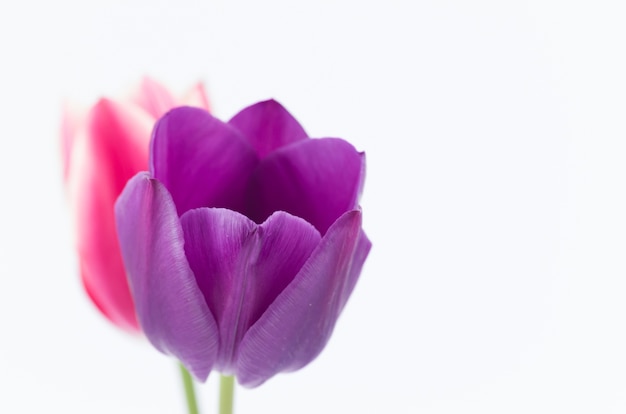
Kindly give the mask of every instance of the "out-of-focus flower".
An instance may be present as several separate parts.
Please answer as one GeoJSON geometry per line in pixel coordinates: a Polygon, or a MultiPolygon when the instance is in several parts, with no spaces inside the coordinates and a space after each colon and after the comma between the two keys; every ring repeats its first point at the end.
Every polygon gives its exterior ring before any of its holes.
{"type": "Polygon", "coordinates": [[[199,380],[204,381],[213,369],[227,375],[236,375],[238,382],[247,387],[256,387],[277,373],[296,370],[311,362],[323,349],[356,282],[371,245],[361,227],[362,214],[358,203],[365,175],[365,157],[346,141],[335,138],[310,139],[297,121],[276,101],[271,100],[249,106],[225,124],[199,108],[176,108],[158,121],[152,136],[149,172],[139,173],[129,181],[116,204],[117,227],[124,260],[140,323],[147,337],[157,349],[178,358],[199,380]]]}
{"type": "Polygon", "coordinates": [[[202,84],[197,84],[181,99],[176,99],[162,86],[146,77],[135,92],[129,99],[117,101],[102,98],[88,111],[65,110],[61,132],[64,181],[71,210],[82,281],[89,296],[101,312],[116,325],[130,332],[139,330],[121,256],[115,227],[114,204],[127,181],[138,172],[147,169],[150,135],[156,120],[168,110],[178,105],[191,105],[208,109],[208,102],[202,84]]]}

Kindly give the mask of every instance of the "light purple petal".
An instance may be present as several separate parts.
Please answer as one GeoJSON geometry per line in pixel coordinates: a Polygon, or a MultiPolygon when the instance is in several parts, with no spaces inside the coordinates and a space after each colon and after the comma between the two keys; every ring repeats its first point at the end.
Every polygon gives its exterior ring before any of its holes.
{"type": "Polygon", "coordinates": [[[208,307],[185,257],[183,232],[171,197],[163,185],[145,173],[139,173],[130,180],[115,204],[116,219],[118,235],[130,286],[140,324],[150,342],[162,352],[176,356],[199,380],[205,381],[217,357],[219,334],[215,320],[208,307]]]}
{"type": "Polygon", "coordinates": [[[256,224],[239,213],[225,209],[202,208],[188,211],[180,218],[185,239],[185,251],[191,268],[197,276],[197,281],[209,308],[215,316],[220,333],[219,351],[215,368],[226,374],[229,369],[236,336],[241,334],[238,317],[242,305],[242,297],[250,280],[245,261],[250,253],[246,247],[246,242],[255,232],[256,224]]]}
{"type": "Polygon", "coordinates": [[[202,208],[189,211],[180,218],[185,238],[185,249],[187,257],[208,305],[215,315],[220,331],[220,349],[216,368],[225,373],[234,374],[234,361],[238,345],[246,331],[261,315],[272,302],[293,279],[318,244],[321,238],[317,230],[303,220],[282,212],[272,215],[266,222],[259,226],[241,214],[225,209],[202,208]]]}
{"type": "Polygon", "coordinates": [[[365,164],[365,156],[344,140],[333,138],[324,138],[301,141],[280,149],[261,161],[251,180],[248,199],[248,216],[259,224],[275,211],[281,210],[302,218],[315,226],[322,234],[344,213],[357,207],[364,178],[365,164]]]}
{"type": "Polygon", "coordinates": [[[294,279],[276,299],[262,316],[248,331],[240,345],[237,364],[237,376],[240,383],[248,387],[258,386],[277,373],[299,369],[313,360],[322,350],[330,337],[336,321],[366,257],[371,245],[361,230],[361,211],[355,210],[346,213],[334,223],[304,266],[294,279]]]}
{"type": "Polygon", "coordinates": [[[249,106],[241,111],[231,119],[228,123],[238,129],[245,136],[255,149],[258,155],[261,159],[277,149],[297,141],[302,140],[307,138],[307,134],[298,122],[281,104],[274,100],[268,100],[249,106]]]}
{"type": "Polygon", "coordinates": [[[250,175],[258,162],[254,150],[241,134],[234,128],[215,118],[203,109],[187,107],[181,107],[172,110],[160,119],[155,127],[151,144],[150,170],[153,176],[165,185],[175,202],[179,215],[192,208],[205,207],[220,207],[242,212],[245,204],[245,191],[250,175]]]}
{"type": "Polygon", "coordinates": [[[340,309],[343,309],[349,298],[357,282],[366,259],[371,249],[372,245],[370,241],[363,230],[360,230],[360,232],[352,261],[352,264],[348,273],[346,281],[340,297],[340,309]]]}

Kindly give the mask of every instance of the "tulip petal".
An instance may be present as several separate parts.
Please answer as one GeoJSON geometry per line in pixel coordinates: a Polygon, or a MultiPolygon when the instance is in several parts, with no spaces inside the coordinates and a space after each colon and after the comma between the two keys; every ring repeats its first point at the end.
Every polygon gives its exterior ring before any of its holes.
{"type": "Polygon", "coordinates": [[[134,102],[146,111],[155,119],[160,117],[173,107],[177,106],[174,98],[170,92],[163,86],[149,77],[144,77],[140,85],[139,90],[135,93],[134,102]]]}
{"type": "Polygon", "coordinates": [[[101,168],[106,168],[106,170],[100,170],[101,180],[112,184],[112,190],[115,194],[113,200],[120,194],[126,183],[135,173],[146,169],[148,160],[150,133],[155,121],[136,107],[102,98],[94,107],[87,122],[87,136],[92,147],[88,162],[99,163],[101,168]]]}
{"type": "Polygon", "coordinates": [[[231,119],[228,123],[238,129],[245,136],[255,149],[260,160],[277,149],[297,141],[302,140],[307,138],[307,134],[298,122],[281,104],[274,100],[268,100],[249,106],[241,111],[231,119]]]}
{"type": "Polygon", "coordinates": [[[186,106],[190,106],[202,108],[208,111],[210,110],[210,107],[206,91],[204,84],[199,82],[193,87],[182,97],[181,101],[181,105],[186,106]]]}
{"type": "Polygon", "coordinates": [[[75,107],[69,103],[64,103],[62,110],[61,121],[61,154],[63,166],[63,177],[66,181],[71,159],[70,158],[74,140],[84,121],[86,115],[82,109],[75,107]]]}
{"type": "Polygon", "coordinates": [[[115,207],[118,234],[129,281],[141,327],[152,344],[162,352],[176,356],[201,382],[206,379],[216,360],[219,338],[217,324],[207,305],[185,256],[183,234],[174,203],[165,187],[146,173],[140,173],[131,179],[118,200],[115,207]]]}
{"type": "Polygon", "coordinates": [[[237,319],[241,306],[241,298],[246,285],[250,282],[245,261],[250,253],[246,247],[246,241],[256,230],[256,224],[241,214],[227,209],[218,209],[203,208],[188,211],[180,218],[185,240],[185,252],[191,268],[196,276],[199,289],[203,292],[207,305],[215,317],[220,333],[220,342],[216,368],[223,372],[229,369],[235,337],[239,328],[237,319]]]}
{"type": "Polygon", "coordinates": [[[340,297],[340,309],[343,309],[354,289],[362,270],[365,261],[368,256],[372,246],[371,242],[363,230],[360,230],[356,247],[349,273],[348,272],[346,283],[340,297]]]}
{"type": "Polygon", "coordinates": [[[145,170],[148,162],[149,135],[153,122],[149,116],[135,107],[103,99],[91,110],[83,128],[78,131],[72,143],[67,185],[69,201],[75,217],[76,241],[80,260],[81,278],[89,295],[104,314],[115,324],[130,331],[137,331],[138,327],[133,303],[128,286],[115,230],[114,203],[127,181],[138,171],[145,170]]]}
{"type": "Polygon", "coordinates": [[[234,373],[233,360],[242,337],[249,328],[293,279],[319,243],[321,237],[315,228],[301,219],[282,212],[272,215],[266,222],[259,226],[241,214],[225,209],[203,208],[189,211],[180,218],[185,238],[185,252],[209,307],[215,316],[220,330],[220,349],[216,368],[227,374],[234,373]]]}
{"type": "Polygon", "coordinates": [[[150,166],[152,176],[164,184],[172,196],[180,215],[190,209],[201,207],[220,207],[243,212],[245,205],[245,190],[250,176],[258,161],[254,151],[236,129],[220,121],[201,108],[181,107],[172,110],[159,120],[153,132],[150,166]]]}
{"type": "Polygon", "coordinates": [[[259,223],[266,219],[272,212],[282,210],[304,219],[315,226],[322,234],[344,213],[357,207],[364,177],[365,165],[365,155],[356,151],[352,145],[343,140],[334,138],[304,140],[280,149],[262,160],[252,178],[248,198],[248,216],[259,223]]]}
{"type": "Polygon", "coordinates": [[[371,245],[361,230],[361,211],[355,210],[344,214],[330,228],[301,270],[294,279],[276,299],[262,316],[248,331],[240,345],[237,363],[237,376],[240,383],[248,387],[256,387],[277,373],[299,369],[310,362],[321,352],[328,340],[349,293],[352,289],[371,245]]]}

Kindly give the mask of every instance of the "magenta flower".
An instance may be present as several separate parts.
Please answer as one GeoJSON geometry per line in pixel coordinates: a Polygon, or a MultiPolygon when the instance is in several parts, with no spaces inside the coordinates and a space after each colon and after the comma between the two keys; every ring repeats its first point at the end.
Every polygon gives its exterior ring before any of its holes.
{"type": "Polygon", "coordinates": [[[347,142],[336,138],[310,139],[296,120],[276,101],[271,100],[249,106],[225,124],[201,109],[185,107],[172,110],[158,121],[153,132],[150,152],[150,171],[137,174],[128,182],[115,207],[119,239],[139,322],[147,337],[158,350],[176,357],[202,382],[213,369],[227,375],[234,375],[243,386],[256,387],[277,373],[300,369],[314,359],[327,343],[338,317],[354,287],[371,246],[361,227],[361,211],[358,203],[365,176],[365,157],[347,142]]]}
{"type": "Polygon", "coordinates": [[[139,328],[123,264],[115,227],[114,203],[128,180],[138,172],[148,168],[150,134],[157,119],[173,107],[183,104],[209,108],[203,84],[197,84],[182,99],[177,99],[165,88],[149,78],[145,78],[134,95],[125,100],[102,99],[87,112],[65,110],[61,138],[64,173],[64,180],[71,209],[82,281],[86,291],[97,308],[115,325],[130,332],[137,332],[139,328]]]}

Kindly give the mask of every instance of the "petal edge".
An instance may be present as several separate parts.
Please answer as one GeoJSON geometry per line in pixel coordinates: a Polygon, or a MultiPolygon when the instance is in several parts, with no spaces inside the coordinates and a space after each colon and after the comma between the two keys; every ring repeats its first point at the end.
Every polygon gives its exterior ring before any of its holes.
{"type": "Polygon", "coordinates": [[[117,201],[115,207],[118,234],[131,290],[135,303],[138,318],[144,332],[152,344],[162,352],[176,356],[201,381],[206,380],[216,359],[219,337],[215,319],[208,308],[185,256],[183,233],[173,200],[163,185],[143,171],[131,179],[117,201]]]}

